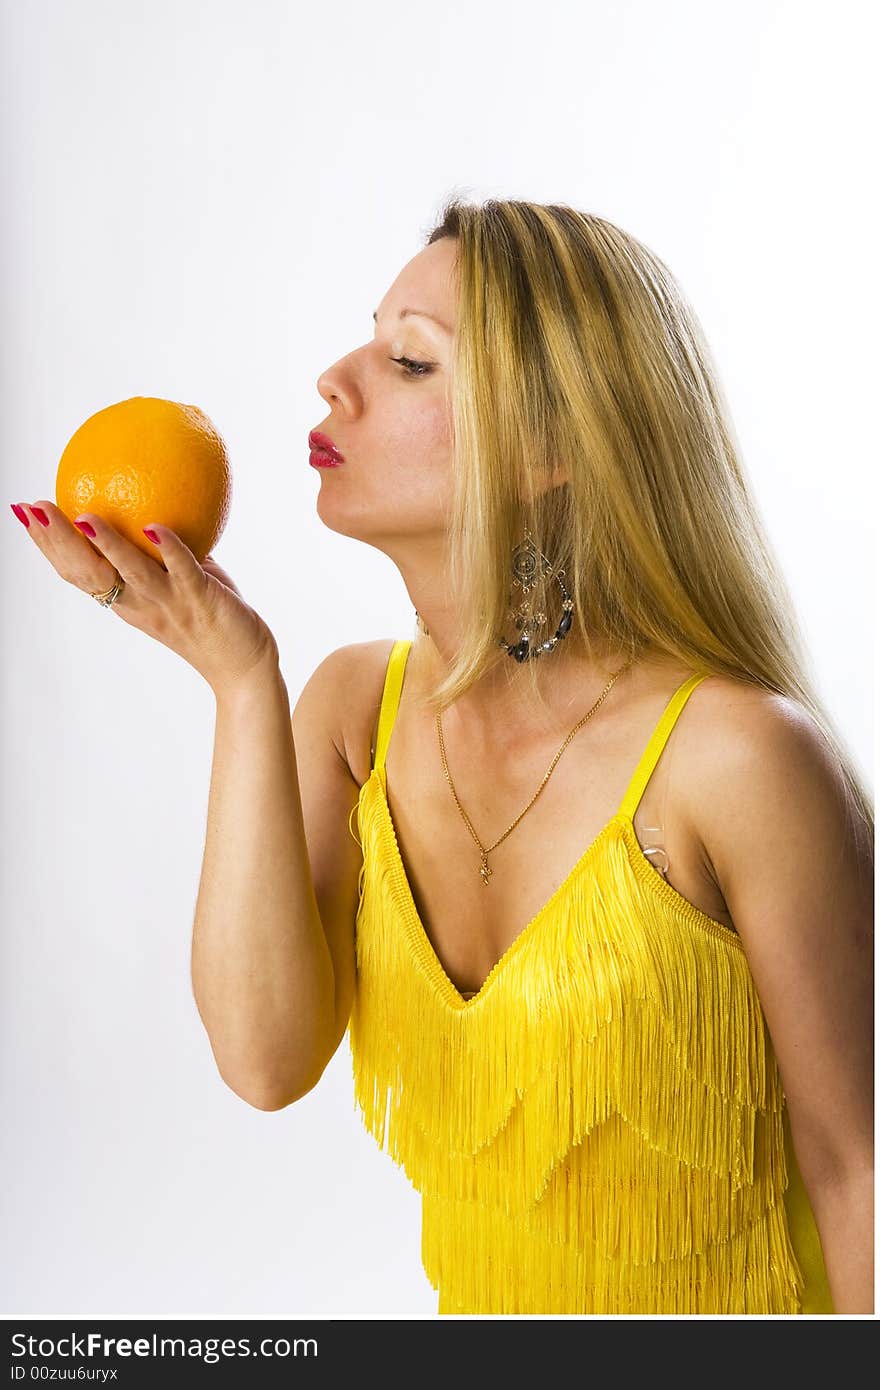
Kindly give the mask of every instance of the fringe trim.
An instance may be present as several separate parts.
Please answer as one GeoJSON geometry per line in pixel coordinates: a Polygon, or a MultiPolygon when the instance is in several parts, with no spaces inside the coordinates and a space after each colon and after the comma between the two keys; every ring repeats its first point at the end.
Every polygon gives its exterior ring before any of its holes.
{"type": "Polygon", "coordinates": [[[665,894],[633,866],[632,824],[622,815],[608,823],[561,886],[507,951],[477,995],[466,1002],[448,979],[418,918],[381,782],[375,769],[356,807],[364,856],[356,935],[357,986],[349,1026],[355,1098],[367,1129],[423,1194],[426,1269],[436,1288],[442,1278],[449,1311],[505,1311],[519,1284],[554,1311],[574,1311],[571,1300],[624,1310],[681,1299],[681,1311],[730,1311],[719,1303],[769,1300],[778,1311],[790,1311],[803,1282],[785,1227],[782,1199],[787,1181],[782,1122],[786,1098],[744,950],[731,932],[665,894]]]}
{"type": "Polygon", "coordinates": [[[479,1203],[455,1203],[423,1197],[422,1264],[430,1283],[439,1293],[438,1314],[798,1314],[805,1282],[793,1254],[782,1202],[730,1239],[684,1259],[657,1260],[636,1268],[621,1260],[610,1260],[588,1244],[581,1249],[547,1242],[526,1227],[479,1203]]]}
{"type": "Polygon", "coordinates": [[[761,1179],[750,1185],[734,1188],[729,1179],[689,1165],[655,1148],[618,1113],[591,1132],[587,1141],[574,1144],[556,1164],[537,1198],[523,1192],[521,1167],[506,1154],[496,1153],[485,1163],[459,1154],[434,1155],[433,1174],[426,1169],[414,1185],[424,1196],[446,1201],[478,1202],[497,1209],[500,1215],[516,1221],[526,1218],[546,1240],[578,1247],[589,1241],[607,1258],[625,1260],[636,1265],[703,1252],[711,1244],[730,1239],[779,1201],[787,1186],[787,1174],[774,1126],[762,1125],[761,1179]]]}

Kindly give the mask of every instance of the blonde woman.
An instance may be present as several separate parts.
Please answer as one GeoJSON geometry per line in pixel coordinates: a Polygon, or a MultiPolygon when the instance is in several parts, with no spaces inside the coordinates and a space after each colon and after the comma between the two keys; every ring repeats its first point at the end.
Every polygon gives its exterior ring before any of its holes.
{"type": "Polygon", "coordinates": [[[475,208],[456,201],[377,307],[375,339],[334,364],[318,381],[330,412],[320,427],[345,460],[322,470],[318,512],[327,527],[379,547],[397,564],[419,619],[415,641],[369,643],[335,654],[302,695],[293,723],[305,787],[310,854],[334,960],[336,1022],[327,1057],[350,1026],[356,1095],[367,1125],[423,1194],[422,1260],[445,1313],[783,1313],[872,1311],[871,999],[872,809],[855,767],[810,686],[792,608],[759,522],[699,326],[667,268],[630,234],[570,208],[500,200],[475,208]],[[333,803],[316,750],[337,700],[345,690],[345,719],[329,728],[339,761],[333,803]],[[358,844],[341,848],[337,829],[357,790],[358,844]]]}
{"type": "Polygon", "coordinates": [[[279,1110],[311,1091],[348,1030],[356,1099],[368,1128],[423,1195],[422,1259],[442,1313],[685,1314],[869,1313],[873,1311],[872,982],[873,810],[856,765],[813,690],[793,608],[759,519],[701,328],[666,265],[630,233],[571,207],[509,200],[470,206],[456,200],[378,305],[373,337],[319,377],[328,413],[311,439],[324,525],[383,550],[398,567],[417,615],[414,638],[351,644],[322,660],[291,710],[275,639],[213,560],[200,567],[175,533],[158,525],[165,575],[98,518],[91,547],[48,502],[31,535],[66,578],[100,597],[127,580],[113,610],[183,655],[212,685],[218,709],[205,854],[193,933],[193,990],[222,1078],[253,1106],[279,1110]]]}

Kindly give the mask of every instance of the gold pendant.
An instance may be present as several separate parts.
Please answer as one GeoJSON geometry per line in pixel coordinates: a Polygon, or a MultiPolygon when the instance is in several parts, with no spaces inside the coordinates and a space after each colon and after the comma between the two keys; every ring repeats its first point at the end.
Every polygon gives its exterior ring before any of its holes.
{"type": "Polygon", "coordinates": [[[484,885],[489,886],[489,876],[494,872],[488,865],[487,855],[483,852],[482,859],[482,863],[480,872],[484,885]]]}

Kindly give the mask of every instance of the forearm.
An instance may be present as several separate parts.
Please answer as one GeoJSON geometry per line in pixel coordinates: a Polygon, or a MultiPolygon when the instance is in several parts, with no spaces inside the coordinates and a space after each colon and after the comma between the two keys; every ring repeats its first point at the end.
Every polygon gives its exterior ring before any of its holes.
{"type": "Polygon", "coordinates": [[[243,686],[217,695],[214,749],[203,864],[193,927],[191,966],[194,997],[222,1077],[233,1090],[260,1108],[272,1109],[308,1090],[317,1078],[334,1020],[334,981],[332,961],[315,898],[306,842],[287,687],[274,662],[243,686]]]}
{"type": "Polygon", "coordinates": [[[811,1188],[810,1199],[820,1238],[835,1314],[868,1314],[874,1312],[874,1285],[873,1276],[874,1254],[873,1236],[874,1220],[873,1169],[868,1168],[857,1173],[811,1188]]]}

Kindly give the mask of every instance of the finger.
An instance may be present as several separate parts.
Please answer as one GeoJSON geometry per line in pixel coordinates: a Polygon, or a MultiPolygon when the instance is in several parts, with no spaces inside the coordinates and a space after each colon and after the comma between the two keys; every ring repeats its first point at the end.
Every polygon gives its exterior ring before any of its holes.
{"type": "Polygon", "coordinates": [[[20,505],[29,522],[28,534],[63,579],[86,592],[105,592],[116,579],[112,565],[93,548],[78,529],[72,526],[65,514],[51,502],[43,500],[38,503],[20,505]]]}
{"type": "MultiPolygon", "coordinates": [[[[117,572],[139,597],[159,598],[167,581],[162,568],[98,515],[90,512],[82,513],[71,523],[61,509],[47,500],[34,505],[42,509],[48,520],[45,530],[48,544],[52,545],[62,561],[74,567],[73,571],[82,577],[72,580],[92,594],[97,588],[89,577],[82,583],[84,564],[88,563],[87,577],[95,573],[94,566],[82,559],[82,547],[98,558],[104,557],[101,569],[103,592],[115,581],[117,572]]],[[[124,591],[118,603],[126,602],[124,591]]],[[[55,566],[63,573],[59,563],[55,566]]]]}
{"type": "Polygon", "coordinates": [[[161,558],[169,574],[178,587],[198,589],[204,589],[206,585],[206,577],[205,572],[193,553],[176,532],[158,523],[152,523],[143,529],[151,541],[150,531],[155,537],[156,556],[161,558]]]}
{"type": "Polygon", "coordinates": [[[82,527],[88,527],[87,544],[103,556],[138,596],[150,599],[159,599],[167,588],[167,577],[160,559],[154,560],[95,512],[82,512],[74,520],[74,527],[80,532],[82,527]]]}
{"type": "Polygon", "coordinates": [[[206,556],[202,564],[202,566],[206,573],[217,579],[240,597],[242,597],[240,591],[230,575],[212,556],[206,556]]]}
{"type": "Polygon", "coordinates": [[[152,559],[96,513],[81,513],[75,520],[75,524],[84,522],[91,526],[96,534],[88,540],[106,557],[128,584],[147,597],[155,594],[157,581],[165,582],[164,571],[179,583],[204,584],[204,575],[192,552],[174,531],[158,523],[152,523],[142,529],[156,549],[156,560],[152,559]]]}

